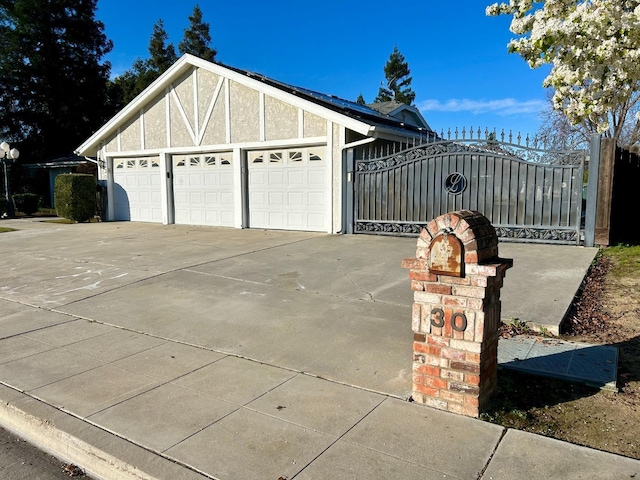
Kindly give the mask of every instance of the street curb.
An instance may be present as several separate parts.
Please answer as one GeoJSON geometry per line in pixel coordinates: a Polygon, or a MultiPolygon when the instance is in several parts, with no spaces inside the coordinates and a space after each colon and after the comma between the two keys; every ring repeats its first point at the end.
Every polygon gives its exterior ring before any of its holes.
{"type": "Polygon", "coordinates": [[[89,475],[97,479],[106,480],[160,480],[166,478],[190,480],[210,478],[199,474],[183,466],[110,433],[26,394],[22,393],[0,384],[0,426],[17,435],[64,462],[79,466],[89,475]],[[90,443],[81,437],[91,438],[90,443]],[[135,467],[131,460],[135,460],[135,467]]]}

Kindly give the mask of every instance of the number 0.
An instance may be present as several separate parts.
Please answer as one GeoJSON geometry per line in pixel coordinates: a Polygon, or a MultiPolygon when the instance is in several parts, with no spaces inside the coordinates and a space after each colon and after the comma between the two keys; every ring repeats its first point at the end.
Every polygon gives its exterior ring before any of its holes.
{"type": "Polygon", "coordinates": [[[462,332],[466,330],[468,324],[467,319],[464,313],[458,312],[452,314],[451,321],[452,327],[454,330],[462,332]],[[457,319],[460,319],[460,324],[458,325],[457,319]]]}

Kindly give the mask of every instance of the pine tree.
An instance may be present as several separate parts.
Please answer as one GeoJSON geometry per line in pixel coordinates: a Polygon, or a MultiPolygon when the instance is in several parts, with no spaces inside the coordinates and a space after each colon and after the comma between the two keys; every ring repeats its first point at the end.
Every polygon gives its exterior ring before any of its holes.
{"type": "Polygon", "coordinates": [[[148,48],[150,55],[148,62],[148,67],[155,74],[160,75],[177,61],[177,57],[173,43],[167,43],[169,38],[164,26],[162,19],[159,19],[157,23],[153,26],[153,31],[148,48]]]}
{"type": "Polygon", "coordinates": [[[374,102],[385,102],[393,100],[410,105],[412,104],[415,99],[416,94],[412,90],[410,86],[412,81],[412,77],[410,77],[410,70],[404,56],[400,52],[396,45],[384,68],[385,75],[387,86],[381,86],[374,102]]]}
{"type": "Polygon", "coordinates": [[[366,103],[364,98],[362,94],[360,93],[357,99],[356,98],[356,103],[359,105],[365,105],[366,103]]]}
{"type": "Polygon", "coordinates": [[[110,69],[110,64],[101,60],[112,48],[112,43],[104,33],[104,25],[94,18],[98,0],[63,0],[43,2],[39,0],[0,0],[0,106],[0,134],[3,139],[17,144],[21,152],[21,158],[31,161],[67,154],[106,120],[111,113],[107,107],[107,87],[110,69]]]}
{"type": "Polygon", "coordinates": [[[203,22],[203,15],[201,10],[196,3],[191,16],[189,16],[190,25],[184,32],[183,40],[178,45],[178,49],[181,55],[188,53],[209,61],[213,62],[217,53],[216,49],[210,48],[211,38],[209,31],[209,23],[203,22]]]}
{"type": "Polygon", "coordinates": [[[167,43],[169,38],[164,26],[162,19],[159,19],[154,26],[148,45],[149,58],[145,60],[138,58],[132,66],[132,68],[114,80],[111,89],[111,95],[114,106],[117,111],[121,109],[138,95],[152,83],[174,63],[177,59],[174,47],[172,43],[167,43]]]}

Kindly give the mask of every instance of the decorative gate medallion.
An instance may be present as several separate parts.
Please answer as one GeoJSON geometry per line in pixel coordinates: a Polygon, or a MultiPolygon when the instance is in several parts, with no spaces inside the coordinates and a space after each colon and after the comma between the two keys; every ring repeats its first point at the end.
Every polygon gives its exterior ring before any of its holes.
{"type": "Polygon", "coordinates": [[[467,185],[467,181],[466,177],[462,174],[458,172],[453,172],[446,177],[444,187],[447,192],[453,195],[458,195],[462,193],[466,189],[467,185]]]}

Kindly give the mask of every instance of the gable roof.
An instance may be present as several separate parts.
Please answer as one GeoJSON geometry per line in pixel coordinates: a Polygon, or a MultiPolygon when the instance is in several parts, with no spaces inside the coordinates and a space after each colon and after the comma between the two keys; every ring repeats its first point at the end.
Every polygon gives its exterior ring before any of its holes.
{"type": "Polygon", "coordinates": [[[363,135],[375,137],[382,134],[410,137],[424,136],[431,133],[431,129],[407,124],[392,116],[369,107],[333,96],[294,86],[275,80],[260,74],[204,60],[189,54],[185,54],[147,88],[76,149],[78,155],[91,155],[99,149],[102,141],[117,131],[118,127],[137,114],[146,103],[161,93],[182,75],[194,67],[201,68],[262,92],[340,124],[363,135]]]}
{"type": "Polygon", "coordinates": [[[403,120],[403,117],[406,117],[405,112],[409,114],[409,116],[413,118],[418,125],[430,131],[433,131],[420,112],[416,107],[399,102],[395,100],[390,101],[373,103],[366,105],[369,107],[385,115],[393,117],[399,120],[403,120]]]}

